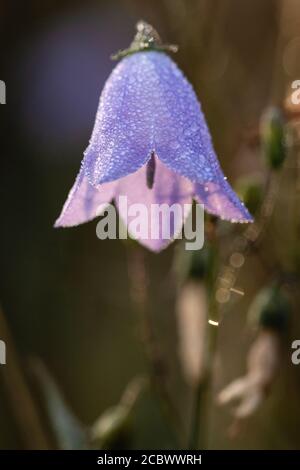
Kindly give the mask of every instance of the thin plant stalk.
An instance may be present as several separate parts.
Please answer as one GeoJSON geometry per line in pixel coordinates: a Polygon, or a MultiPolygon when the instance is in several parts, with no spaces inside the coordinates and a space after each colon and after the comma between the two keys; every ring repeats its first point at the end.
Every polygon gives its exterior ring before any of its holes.
{"type": "Polygon", "coordinates": [[[128,268],[130,285],[131,297],[139,318],[140,325],[141,337],[150,371],[151,381],[158,397],[161,410],[170,426],[176,444],[179,445],[183,429],[180,416],[169,392],[166,377],[167,366],[153,328],[153,319],[149,308],[148,295],[148,279],[147,270],[145,264],[145,254],[143,248],[137,246],[128,248],[128,268]]]}
{"type": "Polygon", "coordinates": [[[188,439],[188,448],[192,450],[200,448],[206,448],[208,444],[208,429],[209,421],[208,416],[212,383],[212,376],[217,340],[218,327],[208,323],[208,320],[218,321],[218,312],[217,303],[215,297],[215,281],[218,269],[218,259],[217,240],[215,232],[215,225],[212,221],[208,226],[208,230],[207,237],[213,245],[214,249],[214,254],[209,272],[207,276],[206,283],[208,294],[208,316],[206,326],[206,343],[204,365],[204,369],[199,375],[199,380],[196,386],[193,401],[190,431],[188,439]]]}

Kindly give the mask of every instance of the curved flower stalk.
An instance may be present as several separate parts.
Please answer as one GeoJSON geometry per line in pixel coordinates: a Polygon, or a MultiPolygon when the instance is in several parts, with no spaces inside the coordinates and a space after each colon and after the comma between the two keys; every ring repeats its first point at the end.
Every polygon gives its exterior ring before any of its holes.
{"type": "Polygon", "coordinates": [[[280,337],[278,333],[270,329],[263,329],[259,334],[251,348],[248,355],[248,370],[246,375],[235,380],[228,385],[219,393],[218,399],[219,405],[228,405],[237,402],[236,406],[233,410],[234,417],[240,420],[248,418],[255,413],[268,394],[276,377],[280,361],[280,337]]]}
{"type": "MultiPolygon", "coordinates": [[[[90,143],[85,153],[79,174],[55,226],[60,227],[74,226],[88,221],[99,215],[97,211],[99,205],[107,204],[114,198],[123,218],[122,209],[118,203],[118,196],[127,196],[129,204],[142,203],[149,209],[152,204],[184,205],[192,202],[193,197],[197,202],[204,204],[206,211],[230,222],[252,222],[252,217],[229,185],[220,167],[200,105],[191,85],[170,57],[162,51],[173,47],[161,45],[157,33],[147,24],[139,22],[137,38],[129,49],[118,54],[118,56],[125,56],[115,68],[106,83],[100,98],[99,107],[90,143]]],[[[160,238],[159,240],[143,239],[136,233],[130,233],[150,249],[158,251],[167,246],[180,230],[187,215],[183,209],[180,224],[173,224],[170,240],[160,238]]]]}
{"type": "Polygon", "coordinates": [[[281,358],[283,339],[288,327],[291,308],[289,300],[285,295],[280,284],[276,283],[273,285],[263,288],[254,299],[250,307],[248,314],[248,319],[252,325],[258,327],[257,336],[248,353],[247,360],[247,373],[242,377],[235,380],[228,385],[219,393],[218,399],[219,405],[227,405],[236,403],[233,413],[234,417],[238,420],[246,419],[255,413],[272,389],[273,384],[276,378],[281,362],[281,358]]]}

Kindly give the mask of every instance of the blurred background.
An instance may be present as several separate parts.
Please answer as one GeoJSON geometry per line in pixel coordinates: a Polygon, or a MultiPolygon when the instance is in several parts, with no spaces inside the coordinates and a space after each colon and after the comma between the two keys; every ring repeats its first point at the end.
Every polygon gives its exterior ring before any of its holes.
{"type": "Polygon", "coordinates": [[[0,105],[1,133],[1,292],[0,339],[6,342],[7,365],[0,365],[0,449],[100,447],[104,448],[153,449],[200,447],[230,449],[300,449],[300,367],[291,363],[291,341],[300,339],[299,300],[300,247],[299,200],[300,189],[298,127],[299,108],[290,98],[292,81],[300,79],[300,6],[298,0],[145,0],[33,1],[0,1],[1,77],[7,87],[6,105],[0,105]],[[129,45],[135,32],[135,23],[141,18],[156,27],[164,41],[180,45],[175,59],[193,85],[203,107],[224,172],[257,220],[251,229],[207,218],[205,249],[189,259],[178,241],[157,256],[134,244],[115,240],[99,241],[95,235],[96,221],[71,229],[52,228],[73,183],[90,136],[102,86],[115,64],[109,55],[129,45]],[[237,408],[228,406],[235,397],[240,404],[237,408]],[[219,326],[209,325],[210,312],[219,326]]]}

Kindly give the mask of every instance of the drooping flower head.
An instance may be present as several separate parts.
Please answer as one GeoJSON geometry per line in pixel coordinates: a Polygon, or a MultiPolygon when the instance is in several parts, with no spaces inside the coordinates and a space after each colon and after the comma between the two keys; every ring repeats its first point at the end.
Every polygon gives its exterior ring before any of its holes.
{"type": "MultiPolygon", "coordinates": [[[[118,196],[125,195],[128,199],[128,204],[143,203],[148,207],[152,204],[186,204],[192,202],[193,198],[204,205],[206,211],[230,222],[249,222],[253,219],[226,180],[217,159],[201,107],[192,87],[174,62],[164,51],[175,50],[175,46],[162,46],[158,35],[152,27],[141,21],[137,26],[137,34],[129,49],[119,52],[118,56],[121,60],[108,78],[101,95],[93,132],[78,175],[60,216],[56,222],[55,227],[73,226],[89,221],[98,215],[98,207],[114,199],[122,217],[127,218],[118,202],[118,196]]],[[[171,240],[144,238],[137,233],[131,233],[143,244],[155,251],[159,251],[169,244],[171,240]]],[[[174,224],[171,234],[174,238],[181,228],[174,224]]]]}

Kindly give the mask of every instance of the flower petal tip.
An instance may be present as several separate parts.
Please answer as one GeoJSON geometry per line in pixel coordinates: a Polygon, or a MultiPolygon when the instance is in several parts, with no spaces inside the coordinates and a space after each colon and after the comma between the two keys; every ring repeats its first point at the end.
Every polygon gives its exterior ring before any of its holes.
{"type": "Polygon", "coordinates": [[[148,250],[155,254],[158,254],[165,250],[169,247],[171,243],[175,241],[175,239],[161,240],[156,240],[150,239],[146,240],[142,239],[135,239],[138,243],[142,245],[148,250]]]}
{"type": "Polygon", "coordinates": [[[53,225],[54,228],[60,228],[61,227],[59,221],[59,219],[57,219],[53,225]]]}

